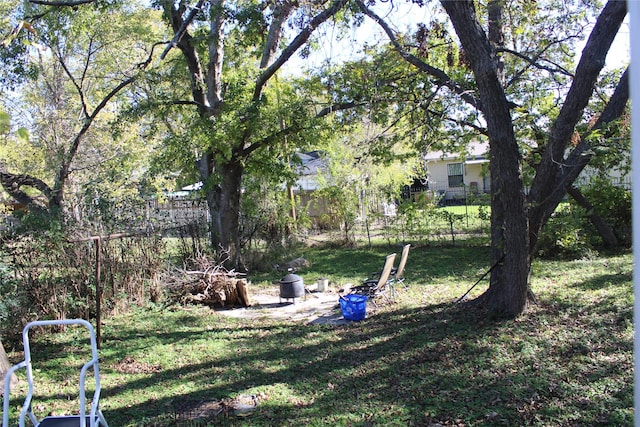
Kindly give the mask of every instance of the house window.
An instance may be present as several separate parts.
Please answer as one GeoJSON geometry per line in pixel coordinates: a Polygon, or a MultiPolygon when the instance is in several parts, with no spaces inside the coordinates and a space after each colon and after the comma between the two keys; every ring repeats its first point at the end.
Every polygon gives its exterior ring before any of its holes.
{"type": "Polygon", "coordinates": [[[448,165],[448,185],[450,188],[457,187],[461,187],[464,185],[463,178],[463,163],[453,163],[448,165]]]}

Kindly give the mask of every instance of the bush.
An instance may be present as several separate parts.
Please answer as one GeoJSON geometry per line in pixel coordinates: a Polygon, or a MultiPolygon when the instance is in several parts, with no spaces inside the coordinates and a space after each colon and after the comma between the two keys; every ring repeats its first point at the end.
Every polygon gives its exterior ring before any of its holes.
{"type": "MultiPolygon", "coordinates": [[[[589,255],[603,247],[603,240],[591,223],[585,210],[574,201],[561,205],[552,216],[543,230],[538,242],[537,255],[543,257],[581,258],[589,255]]],[[[613,230],[621,246],[629,246],[631,242],[631,195],[628,190],[611,184],[607,181],[602,179],[594,179],[589,186],[582,189],[584,195],[594,207],[596,211],[613,230]]]]}
{"type": "Polygon", "coordinates": [[[597,245],[596,238],[586,217],[581,209],[575,209],[568,207],[555,213],[544,228],[538,242],[537,255],[543,258],[557,258],[570,259],[581,258],[593,254],[597,245]]]}
{"type": "Polygon", "coordinates": [[[597,212],[601,215],[613,230],[621,245],[626,246],[631,246],[632,203],[631,196],[631,192],[622,187],[613,185],[608,181],[604,179],[594,179],[588,186],[582,189],[583,193],[592,204],[597,212]]]}
{"type": "Polygon", "coordinates": [[[0,263],[0,326],[0,335],[3,339],[6,338],[19,336],[21,332],[21,326],[20,319],[26,306],[26,300],[24,292],[18,286],[18,282],[11,277],[10,271],[7,265],[0,263]]]}
{"type": "MultiPolygon", "coordinates": [[[[12,334],[21,330],[24,322],[36,319],[93,318],[96,314],[96,240],[77,240],[72,235],[73,228],[59,222],[28,215],[23,218],[21,228],[13,233],[2,236],[0,260],[3,260],[0,271],[0,336],[10,339],[12,334]]],[[[148,299],[158,300],[158,279],[165,264],[164,246],[160,236],[139,236],[103,239],[100,247],[103,314],[107,315],[121,310],[131,304],[144,305],[148,299]]]]}

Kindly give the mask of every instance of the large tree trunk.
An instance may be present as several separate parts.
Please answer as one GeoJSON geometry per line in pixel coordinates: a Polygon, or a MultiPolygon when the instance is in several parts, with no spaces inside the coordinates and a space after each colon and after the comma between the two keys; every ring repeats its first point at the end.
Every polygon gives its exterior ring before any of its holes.
{"type": "Polygon", "coordinates": [[[212,247],[219,252],[225,259],[225,267],[244,272],[245,268],[242,260],[240,248],[240,211],[242,180],[244,169],[242,162],[235,158],[215,165],[211,155],[207,155],[200,160],[198,165],[205,187],[206,197],[211,220],[211,239],[212,247]],[[215,170],[216,176],[210,179],[215,170]],[[212,184],[211,181],[218,181],[212,184]]]}
{"type": "Polygon", "coordinates": [[[509,107],[502,85],[499,64],[486,36],[475,15],[474,5],[472,1],[441,1],[449,15],[471,64],[478,87],[481,103],[481,110],[486,121],[490,148],[490,169],[492,184],[492,193],[491,206],[492,210],[491,233],[492,261],[496,263],[503,259],[492,271],[489,290],[478,300],[486,304],[492,315],[499,317],[515,317],[525,310],[527,301],[528,279],[530,263],[528,253],[528,227],[525,206],[524,185],[521,170],[521,159],[512,124],[509,107]]]}
{"type": "MultiPolygon", "coordinates": [[[[520,159],[517,149],[507,100],[500,82],[500,62],[476,17],[473,1],[442,0],[472,67],[481,101],[481,109],[486,120],[490,146],[490,170],[492,177],[492,222],[491,226],[492,258],[495,263],[504,254],[504,261],[493,270],[489,289],[478,301],[485,302],[494,315],[513,317],[525,310],[528,293],[528,277],[538,236],[549,217],[581,170],[588,162],[588,156],[580,156],[587,144],[582,144],[565,160],[564,155],[576,127],[591,96],[608,51],[626,14],[626,2],[617,0],[610,0],[600,14],[584,50],[570,89],[560,112],[549,133],[549,139],[536,173],[528,201],[524,198],[524,188],[520,170],[520,159]]],[[[490,26],[499,26],[501,0],[490,1],[490,26]]],[[[499,43],[499,28],[490,28],[489,33],[495,46],[499,43]]]]}

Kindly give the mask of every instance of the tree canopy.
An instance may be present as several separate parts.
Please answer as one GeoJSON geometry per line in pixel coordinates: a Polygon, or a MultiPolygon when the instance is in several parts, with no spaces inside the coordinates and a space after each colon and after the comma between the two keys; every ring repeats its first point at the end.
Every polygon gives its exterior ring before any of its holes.
{"type": "Polygon", "coordinates": [[[27,21],[21,21],[5,41],[8,46],[20,45],[25,56],[22,60],[32,72],[23,75],[16,91],[4,93],[3,102],[10,118],[17,126],[8,125],[5,163],[0,170],[0,181],[5,189],[15,200],[34,209],[54,213],[62,209],[73,210],[82,194],[91,194],[90,188],[109,182],[113,184],[125,182],[132,176],[131,168],[142,153],[136,134],[118,133],[113,123],[120,107],[131,102],[125,91],[140,75],[140,71],[148,65],[153,43],[158,36],[148,13],[142,9],[131,6],[100,4],[75,10],[26,3],[24,13],[31,18],[28,34],[21,30],[27,21]],[[34,154],[20,159],[11,158],[20,152],[34,154]],[[65,204],[68,192],[73,195],[65,204]]]}

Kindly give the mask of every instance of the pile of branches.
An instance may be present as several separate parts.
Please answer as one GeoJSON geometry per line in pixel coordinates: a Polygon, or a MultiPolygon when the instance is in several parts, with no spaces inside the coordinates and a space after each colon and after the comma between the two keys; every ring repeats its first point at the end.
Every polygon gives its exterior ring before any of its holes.
{"type": "Polygon", "coordinates": [[[168,299],[172,302],[184,305],[191,304],[201,304],[213,307],[247,307],[251,305],[248,293],[248,283],[243,274],[228,270],[204,256],[190,263],[194,267],[171,270],[164,281],[166,294],[168,299]]]}

